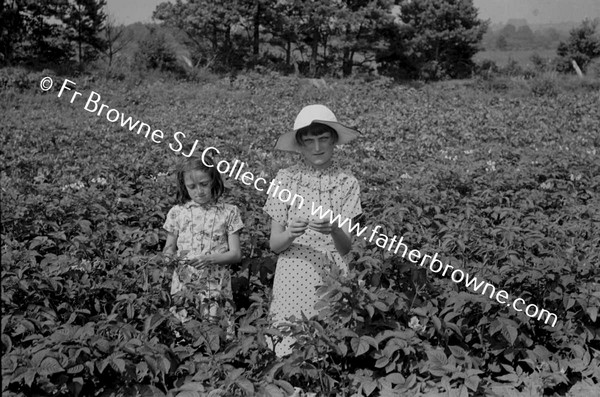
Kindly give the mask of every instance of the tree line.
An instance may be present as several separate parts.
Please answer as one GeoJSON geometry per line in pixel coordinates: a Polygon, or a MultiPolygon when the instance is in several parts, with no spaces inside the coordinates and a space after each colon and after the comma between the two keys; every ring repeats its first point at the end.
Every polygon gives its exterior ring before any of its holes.
{"type": "MultiPolygon", "coordinates": [[[[457,78],[470,75],[474,69],[473,57],[479,50],[489,23],[480,19],[472,0],[177,0],[158,4],[152,16],[160,24],[181,33],[179,39],[189,52],[190,63],[197,68],[205,68],[217,72],[229,72],[261,66],[288,73],[294,72],[308,76],[348,76],[357,71],[375,71],[398,78],[413,79],[457,78]]],[[[80,67],[102,56],[110,67],[114,56],[128,43],[123,37],[124,29],[106,17],[106,0],[0,0],[0,65],[63,63],[77,63],[80,67]]],[[[152,68],[174,70],[177,60],[168,43],[159,35],[137,42],[136,63],[152,68]]],[[[565,56],[569,56],[567,49],[579,52],[579,47],[565,44],[561,47],[565,56]]],[[[595,34],[596,25],[587,24],[586,35],[595,34]]],[[[506,37],[525,35],[529,32],[504,32],[506,37]]]]}
{"type": "MultiPolygon", "coordinates": [[[[382,0],[177,0],[159,4],[153,14],[153,18],[166,26],[175,27],[184,34],[183,42],[189,48],[192,62],[197,66],[207,67],[216,71],[226,71],[264,65],[284,71],[294,71],[311,76],[327,74],[349,76],[358,68],[372,69],[377,68],[409,78],[443,75],[455,76],[465,72],[473,64],[470,57],[478,51],[478,45],[488,23],[480,20],[471,0],[422,0],[404,1],[382,0]]],[[[0,62],[5,65],[24,63],[65,62],[74,60],[81,65],[103,55],[114,56],[115,26],[107,23],[104,0],[0,0],[0,62]]]]}
{"type": "Polygon", "coordinates": [[[421,0],[403,1],[381,0],[322,0],[317,2],[309,0],[192,0],[184,2],[179,0],[174,3],[166,2],[159,4],[154,13],[154,18],[185,33],[185,38],[195,64],[231,68],[269,62],[289,71],[295,70],[310,76],[329,74],[350,76],[356,67],[368,69],[378,67],[381,71],[389,72],[409,78],[445,75],[455,77],[468,71],[473,65],[471,58],[478,50],[478,45],[487,27],[487,22],[480,20],[471,0],[421,0]]]}

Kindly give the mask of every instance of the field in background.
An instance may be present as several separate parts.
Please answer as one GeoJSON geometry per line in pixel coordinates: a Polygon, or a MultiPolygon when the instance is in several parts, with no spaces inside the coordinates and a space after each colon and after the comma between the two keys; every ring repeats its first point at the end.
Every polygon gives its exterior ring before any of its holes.
{"type": "Polygon", "coordinates": [[[548,59],[556,58],[556,49],[537,49],[535,50],[511,50],[507,51],[491,50],[482,51],[477,53],[474,58],[475,61],[488,60],[493,60],[499,67],[506,66],[512,59],[518,63],[523,67],[532,65],[531,60],[531,55],[537,54],[543,58],[548,59]]]}

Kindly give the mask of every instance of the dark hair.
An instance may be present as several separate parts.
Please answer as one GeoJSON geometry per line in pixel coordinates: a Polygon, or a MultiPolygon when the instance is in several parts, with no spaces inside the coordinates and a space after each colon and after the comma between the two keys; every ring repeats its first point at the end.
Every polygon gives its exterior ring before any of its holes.
{"type": "Polygon", "coordinates": [[[191,171],[198,170],[205,172],[210,176],[212,182],[211,185],[211,196],[216,201],[224,193],[224,184],[220,174],[216,168],[214,161],[207,154],[204,158],[194,155],[181,161],[177,168],[177,185],[178,189],[176,198],[179,204],[185,204],[191,200],[184,181],[184,174],[191,171]],[[212,167],[207,166],[206,164],[212,165],[212,167]]]}
{"type": "Polygon", "coordinates": [[[307,126],[299,129],[297,129],[295,137],[296,141],[300,146],[304,146],[303,138],[307,136],[317,136],[330,131],[334,144],[338,141],[339,138],[336,130],[328,125],[315,122],[307,126]]]}

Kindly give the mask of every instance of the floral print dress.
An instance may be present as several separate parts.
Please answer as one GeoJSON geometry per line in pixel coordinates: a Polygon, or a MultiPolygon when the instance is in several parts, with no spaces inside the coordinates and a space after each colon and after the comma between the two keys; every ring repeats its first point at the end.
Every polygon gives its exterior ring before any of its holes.
{"type": "MultiPolygon", "coordinates": [[[[163,228],[169,232],[178,232],[177,245],[177,254],[180,259],[191,259],[203,255],[229,252],[228,239],[228,234],[240,231],[244,227],[239,210],[235,205],[220,203],[216,204],[202,205],[190,201],[185,204],[175,206],[169,211],[163,228]]],[[[171,286],[171,295],[185,289],[185,283],[194,282],[200,287],[200,296],[202,300],[213,298],[232,300],[231,277],[228,267],[223,265],[213,265],[200,270],[189,266],[174,271],[171,286]]],[[[216,316],[219,310],[213,304],[210,308],[210,316],[216,316]]]]}
{"type": "MultiPolygon", "coordinates": [[[[348,270],[348,266],[336,249],[331,236],[308,229],[303,235],[295,239],[292,245],[279,255],[276,268],[270,312],[275,326],[285,321],[292,316],[300,320],[302,312],[308,318],[316,315],[317,311],[314,307],[318,299],[316,292],[317,287],[324,284],[324,276],[329,266],[337,265],[344,274],[348,270]]],[[[352,219],[362,213],[359,184],[356,178],[348,171],[341,169],[335,161],[331,166],[323,170],[317,170],[304,164],[297,165],[279,171],[275,179],[280,185],[280,189],[286,188],[292,192],[291,197],[297,194],[305,200],[301,206],[299,200],[285,202],[270,194],[263,209],[276,221],[285,227],[292,218],[311,219],[318,219],[318,214],[311,215],[321,205],[324,212],[331,208],[334,215],[340,214],[343,220],[347,218],[352,219]]],[[[287,337],[274,348],[278,356],[283,356],[291,353],[291,346],[295,341],[292,337],[287,337]]]]}

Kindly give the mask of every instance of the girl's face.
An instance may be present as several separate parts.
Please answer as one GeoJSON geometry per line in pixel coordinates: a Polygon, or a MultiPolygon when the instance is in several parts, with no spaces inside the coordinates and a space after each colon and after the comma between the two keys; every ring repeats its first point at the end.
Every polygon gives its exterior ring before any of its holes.
{"type": "Polygon", "coordinates": [[[212,202],[213,198],[211,192],[212,180],[208,173],[201,170],[192,170],[184,173],[184,183],[188,193],[192,200],[198,204],[203,205],[212,202]]]}
{"type": "Polygon", "coordinates": [[[328,131],[321,134],[306,136],[301,138],[303,145],[300,147],[301,153],[307,163],[315,168],[320,169],[327,168],[331,162],[335,145],[331,132],[328,131]]]}

